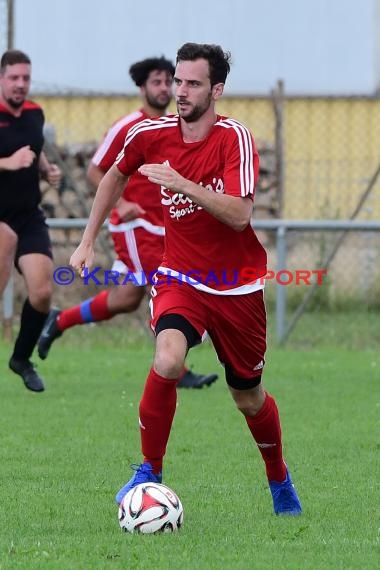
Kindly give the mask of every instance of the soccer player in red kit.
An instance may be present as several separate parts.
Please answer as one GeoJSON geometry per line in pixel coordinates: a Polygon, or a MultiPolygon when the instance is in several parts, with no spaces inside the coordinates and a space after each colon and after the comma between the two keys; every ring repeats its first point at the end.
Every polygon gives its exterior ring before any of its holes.
{"type": "Polygon", "coordinates": [[[178,115],[143,121],[130,130],[122,152],[99,186],[88,223],[81,242],[71,259],[72,266],[82,273],[92,262],[94,240],[111,206],[121,193],[127,179],[136,169],[150,181],[160,185],[166,233],[165,254],[157,275],[151,298],[152,324],[157,338],[154,361],[146,382],[140,404],[140,427],[143,461],[132,478],[115,496],[119,504],[129,489],[143,482],[161,482],[163,461],[176,408],[176,384],[188,350],[200,342],[207,330],[225,372],[226,381],[237,407],[242,414],[263,458],[276,514],[299,515],[302,508],[283,456],[280,421],[276,401],[264,390],[262,379],[266,346],[266,316],[263,295],[263,279],[256,279],[266,274],[266,254],[250,225],[259,161],[252,135],[247,128],[235,120],[217,115],[214,106],[223,93],[225,81],[230,68],[230,55],[217,45],[186,43],[178,50],[174,80],[178,115]],[[255,269],[256,274],[250,282],[244,270],[247,266],[255,269]]]}
{"type": "MultiPolygon", "coordinates": [[[[151,277],[161,262],[164,249],[164,239],[163,212],[161,203],[160,188],[148,181],[146,177],[137,172],[130,179],[115,207],[111,213],[109,227],[117,257],[111,269],[119,276],[124,275],[129,277],[122,285],[109,288],[75,306],[62,310],[55,308],[51,309],[38,343],[39,356],[43,359],[47,357],[52,343],[69,328],[79,325],[107,320],[121,313],[131,313],[139,307],[151,283],[151,277]]],[[[129,73],[136,86],[140,88],[143,105],[140,109],[121,118],[112,125],[93,157],[88,168],[87,176],[91,184],[96,188],[107,171],[111,168],[123,146],[129,129],[142,120],[165,115],[172,96],[172,86],[174,71],[174,64],[162,56],[158,58],[148,58],[130,65],[129,73]]],[[[200,389],[204,386],[210,386],[218,377],[216,373],[202,374],[196,373],[184,367],[177,387],[200,389]]]]}

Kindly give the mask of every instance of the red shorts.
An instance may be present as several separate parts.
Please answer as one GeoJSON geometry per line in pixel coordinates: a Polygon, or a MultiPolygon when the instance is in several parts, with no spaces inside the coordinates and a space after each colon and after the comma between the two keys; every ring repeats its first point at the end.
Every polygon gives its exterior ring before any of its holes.
{"type": "Polygon", "coordinates": [[[117,259],[112,268],[123,274],[130,272],[136,275],[145,274],[148,282],[151,283],[153,275],[162,261],[164,246],[164,237],[149,232],[143,228],[138,227],[124,232],[111,232],[117,259]]]}
{"type": "Polygon", "coordinates": [[[246,295],[230,296],[209,294],[199,290],[185,283],[180,283],[174,279],[168,284],[156,284],[152,290],[151,309],[152,317],[151,324],[153,331],[159,318],[166,314],[178,314],[186,318],[197,331],[201,338],[207,332],[212,341],[220,362],[231,367],[235,375],[241,378],[251,379],[261,375],[265,362],[266,340],[266,313],[262,289],[246,295]]]}

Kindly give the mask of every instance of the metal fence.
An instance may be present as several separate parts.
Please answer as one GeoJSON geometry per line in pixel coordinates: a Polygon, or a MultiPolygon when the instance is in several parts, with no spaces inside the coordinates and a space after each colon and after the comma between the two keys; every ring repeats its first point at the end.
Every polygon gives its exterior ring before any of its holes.
{"type": "MultiPolygon", "coordinates": [[[[380,217],[380,130],[376,128],[380,121],[380,102],[375,99],[347,100],[286,100],[277,94],[265,99],[226,99],[222,112],[251,122],[252,130],[262,135],[258,137],[262,160],[261,180],[255,201],[254,224],[269,254],[269,270],[287,270],[291,272],[317,270],[333,254],[324,284],[315,291],[307,306],[314,305],[317,299],[320,306],[359,304],[378,306],[380,297],[380,239],[377,224],[380,217]],[[286,235],[286,266],[284,260],[282,232],[286,235]],[[340,227],[348,222],[351,229],[340,227]]],[[[45,99],[49,126],[46,150],[51,159],[59,163],[64,173],[64,178],[58,194],[42,182],[44,210],[50,220],[56,258],[64,258],[68,247],[72,249],[79,238],[77,229],[65,230],[55,224],[72,228],[88,215],[94,192],[87,184],[85,174],[88,163],[96,146],[95,138],[89,139],[88,127],[106,130],[113,119],[128,111],[125,107],[136,108],[137,100],[102,98],[91,101],[85,97],[78,108],[78,98],[45,99]]],[[[313,288],[304,282],[280,286],[272,279],[267,282],[267,299],[276,306],[277,340],[284,343],[293,326],[289,309],[304,312],[302,301],[313,288]]],[[[106,234],[102,234],[101,241],[104,266],[109,266],[112,248],[106,234]]],[[[63,298],[62,292],[58,292],[60,301],[67,306],[76,300],[63,298]]],[[[15,285],[17,309],[17,278],[15,285]]]]}
{"type": "MultiPolygon", "coordinates": [[[[276,336],[278,344],[284,344],[290,336],[298,321],[316,299],[320,308],[325,309],[336,303],[349,305],[355,298],[355,305],[372,303],[378,307],[380,296],[380,221],[336,220],[286,220],[253,220],[252,225],[262,238],[268,233],[276,238],[271,240],[274,245],[268,248],[269,259],[266,286],[268,300],[274,304],[276,319],[276,336]],[[348,278],[354,284],[355,291],[346,286],[348,278]],[[350,258],[350,265],[344,262],[346,258],[350,258]]],[[[11,279],[3,297],[3,329],[9,330],[13,316],[14,296],[14,283],[11,279]]],[[[67,231],[83,228],[88,220],[47,219],[54,240],[54,231],[67,231]]],[[[66,302],[71,304],[76,301],[72,289],[65,287],[66,302]]],[[[66,239],[66,247],[69,242],[71,248],[76,244],[66,239]]],[[[67,265],[68,255],[63,263],[67,265]]]]}

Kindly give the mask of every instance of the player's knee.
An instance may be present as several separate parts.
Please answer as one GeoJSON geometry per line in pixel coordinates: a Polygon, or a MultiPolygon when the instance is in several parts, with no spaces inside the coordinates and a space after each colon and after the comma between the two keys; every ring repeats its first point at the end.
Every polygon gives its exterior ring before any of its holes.
{"type": "Polygon", "coordinates": [[[156,352],[154,362],[154,367],[159,374],[167,378],[179,378],[183,370],[184,362],[189,348],[198,342],[200,338],[196,330],[182,315],[173,314],[161,316],[158,321],[155,328],[156,337],[156,352]]]}
{"type": "Polygon", "coordinates": [[[46,281],[34,289],[29,292],[29,299],[32,306],[38,310],[44,312],[49,309],[52,296],[53,292],[53,287],[51,281],[46,281]]]}
{"type": "Polygon", "coordinates": [[[263,404],[263,400],[259,394],[254,394],[246,392],[242,392],[241,398],[237,399],[235,398],[236,407],[244,416],[249,417],[254,417],[260,410],[263,404]]]}
{"type": "Polygon", "coordinates": [[[111,312],[115,314],[122,313],[130,313],[136,311],[139,307],[144,296],[144,288],[135,286],[135,285],[129,283],[129,284],[119,286],[112,289],[109,294],[108,301],[108,305],[111,312]]]}
{"type": "Polygon", "coordinates": [[[124,299],[121,303],[113,305],[111,309],[114,313],[131,313],[136,311],[139,307],[141,303],[141,299],[133,298],[126,298],[128,299],[124,299]]]}
{"type": "Polygon", "coordinates": [[[154,362],[154,367],[158,374],[166,378],[172,378],[174,379],[179,378],[183,369],[184,359],[182,355],[178,354],[175,351],[162,348],[156,351],[154,362]]]}
{"type": "Polygon", "coordinates": [[[244,415],[254,417],[263,405],[265,399],[265,395],[261,383],[261,375],[250,378],[242,378],[236,375],[230,366],[226,365],[225,368],[225,372],[226,380],[238,410],[244,415]]]}
{"type": "Polygon", "coordinates": [[[170,329],[180,331],[186,340],[188,350],[194,346],[201,343],[201,336],[195,328],[186,318],[179,314],[173,313],[171,314],[166,314],[160,317],[155,327],[155,333],[157,337],[160,332],[170,329]]]}

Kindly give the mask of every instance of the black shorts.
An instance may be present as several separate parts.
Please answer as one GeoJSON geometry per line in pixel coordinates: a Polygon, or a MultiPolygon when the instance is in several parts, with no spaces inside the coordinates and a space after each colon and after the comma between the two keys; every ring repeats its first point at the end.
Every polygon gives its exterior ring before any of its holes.
{"type": "Polygon", "coordinates": [[[53,260],[51,241],[43,212],[38,207],[28,212],[19,212],[12,215],[13,216],[0,217],[0,221],[6,223],[18,235],[18,242],[14,261],[15,267],[19,270],[18,262],[20,257],[26,254],[39,253],[47,256],[53,260]]]}

